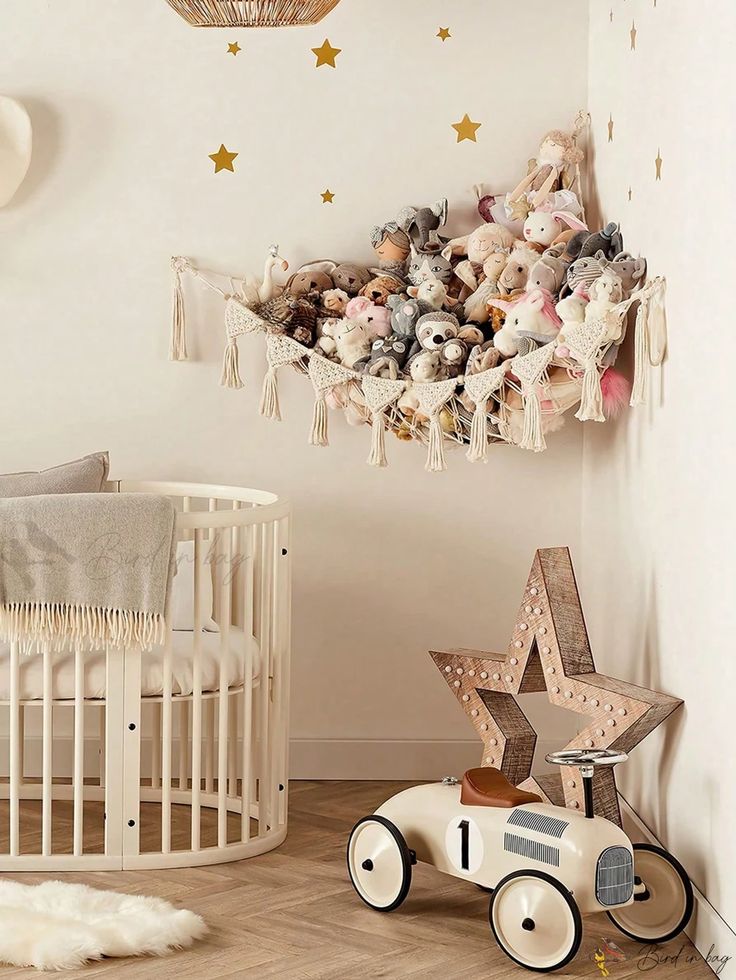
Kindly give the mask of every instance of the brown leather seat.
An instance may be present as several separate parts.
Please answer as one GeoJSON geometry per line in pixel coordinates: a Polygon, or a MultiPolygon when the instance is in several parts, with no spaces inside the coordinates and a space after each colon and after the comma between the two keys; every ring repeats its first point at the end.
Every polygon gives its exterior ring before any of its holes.
{"type": "Polygon", "coordinates": [[[499,769],[489,767],[470,769],[465,773],[462,780],[460,802],[465,805],[502,807],[508,808],[531,803],[542,802],[541,797],[535,794],[521,790],[511,784],[499,769]]]}

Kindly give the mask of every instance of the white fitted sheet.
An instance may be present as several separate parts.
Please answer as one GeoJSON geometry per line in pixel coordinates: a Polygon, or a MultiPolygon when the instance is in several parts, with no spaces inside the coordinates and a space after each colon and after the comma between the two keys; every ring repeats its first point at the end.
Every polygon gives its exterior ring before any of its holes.
{"type": "MultiPolygon", "coordinates": [[[[252,653],[254,680],[258,677],[260,670],[260,653],[257,640],[239,628],[231,627],[226,665],[227,687],[236,687],[244,683],[246,654],[249,645],[252,653]]],[[[194,635],[192,631],[173,631],[172,664],[172,694],[190,695],[193,690],[193,675],[194,635]]],[[[219,691],[221,651],[221,634],[213,632],[201,632],[200,652],[202,691],[219,691]]],[[[43,698],[43,657],[39,655],[21,656],[19,676],[20,696],[21,700],[34,700],[43,698]]],[[[104,698],[106,689],[106,653],[90,650],[85,653],[84,676],[84,697],[92,699],[104,698]]],[[[145,697],[163,695],[163,647],[157,647],[141,656],[141,694],[145,697]]],[[[74,655],[70,653],[54,654],[52,661],[52,690],[54,700],[74,699],[74,655]]],[[[10,693],[10,644],[0,642],[0,700],[8,701],[10,693]]]]}

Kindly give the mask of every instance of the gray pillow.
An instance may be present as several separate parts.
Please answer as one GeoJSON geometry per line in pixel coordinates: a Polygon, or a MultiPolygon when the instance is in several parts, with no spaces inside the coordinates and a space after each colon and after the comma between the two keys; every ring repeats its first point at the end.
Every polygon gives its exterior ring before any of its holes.
{"type": "Polygon", "coordinates": [[[101,492],[107,479],[109,468],[109,459],[108,452],[94,454],[39,472],[28,472],[0,475],[0,497],[16,497],[49,494],[80,493],[92,493],[101,492]]]}

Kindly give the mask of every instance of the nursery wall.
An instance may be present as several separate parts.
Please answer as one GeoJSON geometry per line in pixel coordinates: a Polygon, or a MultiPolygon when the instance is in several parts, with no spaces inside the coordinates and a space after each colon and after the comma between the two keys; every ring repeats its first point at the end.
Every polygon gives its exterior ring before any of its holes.
{"type": "MultiPolygon", "coordinates": [[[[370,436],[332,415],[329,450],[307,446],[312,392],[302,378],[282,372],[282,425],[260,419],[257,408],[263,370],[263,341],[248,337],[240,344],[244,391],[218,388],[223,339],[221,302],[188,284],[193,363],[173,364],[167,360],[170,311],[169,257],[181,253],[212,269],[260,272],[266,247],[276,241],[292,263],[326,256],[370,262],[369,228],[406,205],[451,198],[450,233],[462,233],[478,222],[471,185],[483,179],[500,192],[516,182],[546,128],[568,126],[586,99],[587,10],[584,0],[553,6],[542,0],[489,3],[478,0],[346,0],[318,27],[277,31],[200,31],[190,28],[161,0],[63,0],[0,0],[0,90],[25,101],[35,126],[35,155],[28,181],[11,207],[0,213],[0,322],[2,326],[0,471],[49,465],[88,451],[110,448],[115,476],[243,484],[274,489],[294,500],[294,568],[293,771],[299,776],[433,776],[477,761],[478,743],[425,652],[434,644],[504,648],[535,548],[568,543],[579,552],[581,427],[572,421],[543,456],[500,447],[487,466],[471,466],[458,451],[445,475],[425,474],[423,449],[389,440],[390,469],[378,472],[365,465],[370,436]],[[341,50],[334,67],[316,67],[312,50],[327,38],[341,50]],[[481,124],[476,141],[458,143],[452,126],[466,114],[481,124]],[[217,172],[208,156],[222,145],[237,153],[234,172],[217,172]],[[518,47],[500,41],[522,36],[529,70],[519,68],[518,47]],[[562,69],[565,84],[539,85],[539,78],[558,78],[562,69]],[[243,51],[229,55],[227,45],[237,39],[243,51]],[[444,42],[435,34],[446,25],[452,36],[444,42]],[[328,187],[335,203],[321,203],[328,187]]],[[[554,716],[546,732],[558,744],[565,724],[554,716]]]]}
{"type": "MultiPolygon", "coordinates": [[[[734,117],[736,98],[725,74],[732,61],[729,44],[736,28],[736,8],[727,0],[714,0],[704,9],[685,0],[613,0],[612,4],[591,3],[589,63],[597,192],[604,217],[621,221],[629,247],[648,256],[651,272],[666,275],[668,283],[669,354],[661,372],[655,372],[649,407],[630,412],[625,423],[614,426],[586,425],[582,540],[589,621],[600,668],[686,699],[685,708],[642,745],[620,776],[622,791],[656,835],[681,858],[698,887],[733,929],[736,922],[736,842],[733,832],[736,789],[732,776],[732,725],[736,662],[732,654],[734,627],[733,421],[735,404],[730,349],[733,339],[733,236],[728,216],[733,200],[734,117]],[[613,139],[609,142],[608,121],[613,120],[613,139]]],[[[721,954],[736,954],[736,936],[714,940],[721,954]]]]}

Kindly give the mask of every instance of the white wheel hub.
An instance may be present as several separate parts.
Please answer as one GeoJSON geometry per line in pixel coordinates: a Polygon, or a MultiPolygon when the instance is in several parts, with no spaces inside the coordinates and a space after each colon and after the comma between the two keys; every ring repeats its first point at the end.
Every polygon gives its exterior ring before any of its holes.
{"type": "Polygon", "coordinates": [[[654,851],[634,849],[634,873],[641,881],[647,897],[630,905],[610,910],[609,915],[622,930],[632,934],[644,942],[654,942],[668,936],[680,926],[687,910],[688,898],[682,879],[675,868],[665,856],[654,851]]]}
{"type": "Polygon", "coordinates": [[[353,885],[363,900],[375,909],[387,910],[399,904],[407,892],[410,879],[410,868],[407,869],[406,857],[400,842],[390,828],[377,819],[367,818],[354,827],[348,846],[348,866],[353,885]]]}
{"type": "Polygon", "coordinates": [[[531,969],[546,970],[562,965],[574,954],[580,941],[579,924],[569,902],[559,888],[542,878],[521,873],[500,884],[492,898],[490,911],[491,925],[499,944],[507,954],[521,964],[531,969]]]}

